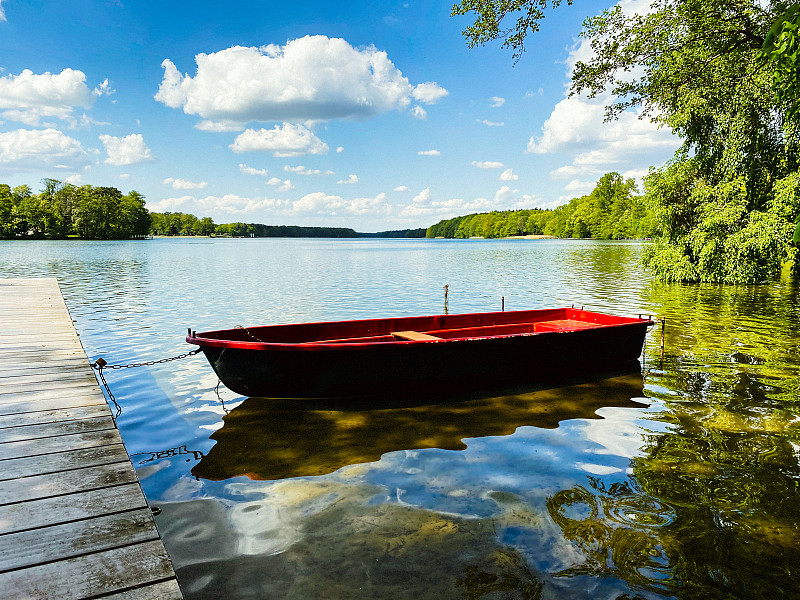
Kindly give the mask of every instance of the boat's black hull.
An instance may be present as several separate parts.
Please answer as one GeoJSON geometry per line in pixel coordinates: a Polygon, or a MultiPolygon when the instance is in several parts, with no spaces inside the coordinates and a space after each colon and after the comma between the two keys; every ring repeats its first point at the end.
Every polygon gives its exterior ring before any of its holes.
{"type": "Polygon", "coordinates": [[[642,321],[620,325],[561,332],[548,332],[526,335],[467,339],[429,343],[384,343],[288,349],[250,349],[201,346],[209,362],[221,381],[234,392],[248,396],[312,398],[389,395],[416,389],[456,389],[491,386],[510,382],[531,381],[559,374],[576,374],[578,370],[602,368],[637,359],[641,354],[648,323],[642,321]]]}

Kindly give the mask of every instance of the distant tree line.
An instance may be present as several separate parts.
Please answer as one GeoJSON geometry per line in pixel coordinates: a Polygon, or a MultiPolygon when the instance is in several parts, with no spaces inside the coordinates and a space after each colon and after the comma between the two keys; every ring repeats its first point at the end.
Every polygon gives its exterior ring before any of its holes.
{"type": "Polygon", "coordinates": [[[528,235],[548,235],[560,238],[639,239],[651,236],[655,226],[653,213],[647,206],[643,197],[636,195],[636,186],[632,179],[625,180],[620,174],[613,172],[603,176],[590,194],[577,198],[553,210],[538,209],[502,211],[461,216],[442,221],[428,228],[426,237],[463,238],[477,237],[494,238],[528,235]]]}
{"type": "Polygon", "coordinates": [[[278,226],[237,222],[218,225],[216,229],[216,235],[238,237],[311,237],[334,238],[353,238],[359,235],[351,228],[288,226],[284,225],[278,226]]]}
{"type": "Polygon", "coordinates": [[[86,239],[126,239],[148,235],[150,230],[150,214],[145,207],[144,197],[134,190],[124,196],[118,189],[110,187],[77,186],[52,179],[44,179],[44,190],[36,195],[26,184],[12,188],[6,184],[0,184],[0,238],[61,239],[74,236],[86,239]]]}
{"type": "Polygon", "coordinates": [[[151,213],[152,222],[151,231],[152,235],[175,236],[210,236],[235,237],[283,237],[340,238],[374,237],[387,238],[424,238],[427,230],[423,228],[385,231],[376,233],[360,233],[350,228],[330,227],[316,227],[285,225],[269,225],[237,222],[217,225],[210,217],[199,218],[192,214],[177,212],[166,212],[164,213],[151,213]]]}
{"type": "Polygon", "coordinates": [[[410,229],[392,230],[373,233],[358,233],[359,237],[390,238],[426,238],[427,228],[418,228],[416,229],[410,229]]]}

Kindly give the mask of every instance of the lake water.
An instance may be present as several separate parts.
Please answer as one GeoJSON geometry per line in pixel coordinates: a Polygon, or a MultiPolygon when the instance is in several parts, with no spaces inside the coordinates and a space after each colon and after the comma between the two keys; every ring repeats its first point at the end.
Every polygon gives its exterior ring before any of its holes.
{"type": "Polygon", "coordinates": [[[638,266],[638,243],[546,240],[456,240],[158,239],[138,242],[0,242],[0,277],[56,276],[88,355],[121,365],[186,353],[185,331],[276,323],[441,313],[447,284],[450,313],[499,310],[503,296],[507,310],[575,305],[622,315],[649,314],[666,317],[665,356],[659,361],[659,328],[647,336],[641,369],[518,389],[348,407],[239,397],[221,386],[202,355],[149,367],[107,371],[107,379],[123,410],[117,421],[151,506],[161,508],[156,520],[187,598],[484,599],[800,598],[800,304],[797,284],[789,280],[748,287],[654,284],[638,266]]]}

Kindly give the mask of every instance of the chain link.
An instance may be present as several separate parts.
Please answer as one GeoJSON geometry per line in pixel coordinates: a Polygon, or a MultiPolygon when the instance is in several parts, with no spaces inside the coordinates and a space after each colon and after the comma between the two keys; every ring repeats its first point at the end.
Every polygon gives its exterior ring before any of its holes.
{"type": "Polygon", "coordinates": [[[103,369],[110,369],[114,370],[132,368],[144,366],[151,366],[175,361],[195,355],[202,351],[201,347],[191,351],[177,356],[161,359],[143,362],[120,365],[109,365],[100,357],[96,362],[91,364],[91,367],[99,371],[103,369]]]}

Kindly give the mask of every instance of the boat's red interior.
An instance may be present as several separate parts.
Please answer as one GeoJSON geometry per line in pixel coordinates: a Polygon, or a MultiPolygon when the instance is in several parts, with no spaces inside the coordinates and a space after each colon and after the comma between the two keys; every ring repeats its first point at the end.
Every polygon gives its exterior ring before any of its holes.
{"type": "MultiPolygon", "coordinates": [[[[582,329],[636,322],[640,319],[621,317],[569,308],[430,316],[282,325],[242,328],[200,333],[196,335],[195,343],[201,343],[205,340],[224,340],[233,342],[314,345],[354,343],[399,342],[392,332],[412,331],[426,334],[442,339],[456,339],[525,334],[582,329]]],[[[409,341],[408,343],[432,343],[409,341]]]]}

